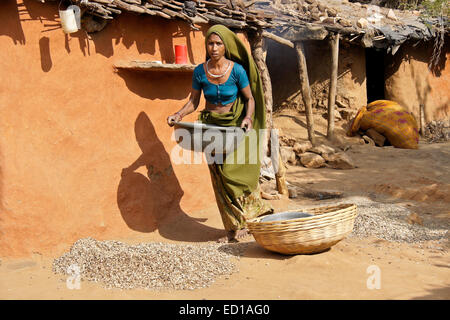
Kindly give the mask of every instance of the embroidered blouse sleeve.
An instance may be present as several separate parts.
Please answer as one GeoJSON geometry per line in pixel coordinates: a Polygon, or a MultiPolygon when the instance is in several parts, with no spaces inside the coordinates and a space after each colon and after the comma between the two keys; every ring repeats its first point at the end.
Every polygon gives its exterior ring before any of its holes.
{"type": "Polygon", "coordinates": [[[242,89],[248,86],[249,84],[249,80],[246,72],[242,65],[238,64],[236,66],[237,83],[239,89],[242,89]]]}
{"type": "Polygon", "coordinates": [[[203,65],[201,64],[195,68],[193,73],[192,80],[192,88],[196,90],[201,90],[202,86],[201,85],[201,77],[200,68],[203,68],[203,65]]]}

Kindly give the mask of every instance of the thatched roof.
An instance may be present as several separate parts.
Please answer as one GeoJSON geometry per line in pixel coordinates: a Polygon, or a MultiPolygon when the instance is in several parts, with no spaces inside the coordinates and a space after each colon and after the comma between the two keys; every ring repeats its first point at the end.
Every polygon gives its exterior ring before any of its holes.
{"type": "MultiPolygon", "coordinates": [[[[436,27],[439,23],[438,19],[425,21],[419,11],[396,10],[372,5],[367,5],[356,2],[352,3],[345,0],[285,0],[275,2],[269,10],[276,13],[277,17],[288,15],[296,19],[292,27],[283,29],[277,28],[277,34],[292,41],[296,40],[297,29],[301,31],[303,26],[308,25],[315,28],[323,28],[330,32],[338,32],[350,41],[356,41],[365,47],[395,48],[407,40],[428,40],[436,36],[436,27]]],[[[448,33],[448,21],[441,22],[448,33]]]]}
{"type": "MultiPolygon", "coordinates": [[[[257,30],[266,29],[290,41],[309,40],[322,40],[330,33],[340,33],[343,41],[351,41],[355,43],[359,43],[365,47],[374,47],[394,48],[409,39],[418,40],[427,40],[435,37],[435,31],[423,22],[418,12],[403,11],[351,3],[346,0],[341,1],[335,0],[282,0],[268,1],[254,0],[250,1],[234,0],[195,0],[191,1],[173,0],[71,0],[89,13],[107,20],[115,17],[125,11],[140,14],[156,16],[168,19],[180,19],[185,21],[195,28],[196,24],[208,23],[213,24],[222,24],[236,30],[257,30]]],[[[36,0],[42,2],[55,0],[36,0]]]]}

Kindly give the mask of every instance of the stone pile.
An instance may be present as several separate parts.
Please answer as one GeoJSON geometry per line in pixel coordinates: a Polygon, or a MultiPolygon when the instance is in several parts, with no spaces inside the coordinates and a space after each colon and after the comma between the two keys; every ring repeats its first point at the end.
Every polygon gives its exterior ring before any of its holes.
{"type": "Polygon", "coordinates": [[[293,165],[301,165],[308,168],[316,168],[327,167],[335,169],[352,169],[356,167],[353,161],[345,152],[323,144],[322,145],[314,146],[308,141],[304,142],[297,142],[295,139],[284,136],[280,136],[280,151],[283,162],[293,165]]]}
{"type": "Polygon", "coordinates": [[[310,22],[315,23],[319,23],[335,25],[346,28],[347,27],[354,27],[355,25],[350,21],[342,16],[337,8],[333,8],[315,0],[282,0],[279,4],[275,5],[284,13],[294,14],[310,22]]]}

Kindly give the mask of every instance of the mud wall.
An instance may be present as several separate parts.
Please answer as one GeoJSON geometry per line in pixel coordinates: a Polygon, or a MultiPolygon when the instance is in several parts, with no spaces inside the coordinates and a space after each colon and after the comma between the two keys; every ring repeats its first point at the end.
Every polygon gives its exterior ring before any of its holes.
{"type": "MultiPolygon", "coordinates": [[[[384,60],[385,86],[385,98],[399,103],[419,117],[419,105],[424,104],[426,122],[442,119],[448,119],[450,115],[449,101],[450,97],[450,48],[447,37],[438,65],[430,71],[428,65],[432,52],[433,42],[414,44],[408,43],[403,45],[394,56],[387,53],[384,60]]],[[[298,65],[295,50],[270,40],[267,43],[267,62],[272,82],[274,101],[274,109],[291,106],[303,110],[304,106],[299,88],[298,65]]],[[[349,108],[356,110],[367,104],[367,89],[365,52],[363,48],[345,43],[341,43],[339,54],[337,100],[349,108]]],[[[325,110],[327,106],[330,70],[330,50],[326,41],[306,41],[305,45],[308,70],[314,108],[325,110]]]]}
{"type": "MultiPolygon", "coordinates": [[[[274,109],[289,105],[304,110],[304,107],[300,90],[300,85],[298,73],[298,64],[295,50],[270,40],[267,40],[267,63],[271,77],[274,99],[274,109]]],[[[351,46],[340,42],[338,68],[337,100],[352,109],[357,109],[367,104],[367,98],[365,64],[365,56],[364,49],[356,46],[351,46]]],[[[326,108],[328,99],[329,81],[331,65],[331,54],[329,44],[325,41],[306,41],[305,44],[309,81],[311,86],[313,103],[313,107],[318,108],[326,108]]]]}
{"type": "MultiPolygon", "coordinates": [[[[187,44],[189,62],[196,64],[205,61],[204,36],[207,26],[198,31],[192,31],[187,24],[156,17],[122,14],[99,33],[89,35],[82,31],[68,35],[64,34],[60,26],[57,3],[41,3],[34,0],[9,0],[2,4],[0,12],[0,122],[0,256],[22,256],[36,252],[53,255],[59,254],[80,238],[112,239],[157,234],[169,240],[184,241],[202,241],[215,239],[222,229],[209,227],[192,218],[202,211],[204,220],[215,216],[220,221],[206,164],[188,165],[172,165],[170,155],[175,143],[171,138],[173,131],[166,123],[167,116],[181,108],[189,96],[192,73],[161,73],[126,71],[114,72],[113,63],[119,60],[158,60],[172,64],[175,59],[174,44],[187,44]]],[[[191,114],[183,120],[194,121],[198,114],[191,114]]]]}
{"type": "Polygon", "coordinates": [[[402,46],[394,56],[388,54],[385,70],[385,95],[387,99],[396,101],[414,113],[419,120],[419,108],[420,104],[424,104],[425,121],[428,122],[434,120],[449,119],[450,115],[450,47],[448,43],[449,38],[447,36],[446,44],[441,53],[438,65],[429,71],[428,64],[432,55],[433,46],[433,42],[420,43],[416,45],[409,43],[402,46]]]}

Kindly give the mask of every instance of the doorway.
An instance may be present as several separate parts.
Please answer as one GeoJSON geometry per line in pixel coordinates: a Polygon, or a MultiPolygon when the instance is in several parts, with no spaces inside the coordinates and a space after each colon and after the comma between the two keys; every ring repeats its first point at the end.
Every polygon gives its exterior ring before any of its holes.
{"type": "Polygon", "coordinates": [[[377,100],[381,100],[385,99],[385,75],[384,75],[386,51],[383,49],[371,48],[365,49],[366,67],[366,75],[367,95],[367,99],[368,103],[377,100]]]}

